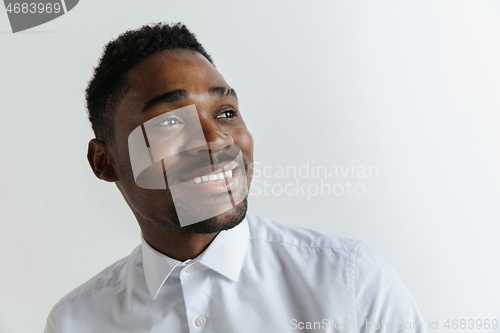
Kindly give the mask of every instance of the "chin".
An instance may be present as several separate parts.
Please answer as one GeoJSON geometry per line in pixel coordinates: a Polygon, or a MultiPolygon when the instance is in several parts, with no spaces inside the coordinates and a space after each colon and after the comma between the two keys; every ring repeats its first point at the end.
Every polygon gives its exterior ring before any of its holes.
{"type": "Polygon", "coordinates": [[[224,230],[228,230],[233,228],[240,224],[243,220],[245,218],[248,206],[247,202],[247,197],[237,205],[237,206],[223,213],[211,218],[192,224],[182,227],[181,227],[177,220],[177,225],[180,230],[193,233],[202,234],[206,234],[219,232],[224,230]]]}

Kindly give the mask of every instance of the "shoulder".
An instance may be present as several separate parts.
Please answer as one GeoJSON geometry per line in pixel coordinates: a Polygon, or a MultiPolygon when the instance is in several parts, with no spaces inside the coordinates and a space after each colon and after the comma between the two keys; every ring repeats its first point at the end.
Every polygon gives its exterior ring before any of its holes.
{"type": "MultiPolygon", "coordinates": [[[[294,254],[298,253],[296,249],[306,250],[310,249],[315,251],[300,251],[306,258],[311,255],[315,254],[320,255],[326,255],[326,259],[331,254],[338,259],[343,258],[343,262],[345,269],[349,270],[356,279],[368,276],[373,276],[377,273],[391,280],[394,276],[392,267],[371,247],[362,241],[345,237],[325,234],[308,228],[298,227],[286,225],[263,217],[252,215],[247,215],[250,233],[250,242],[256,245],[265,244],[275,250],[280,247],[287,252],[293,251],[294,254]]],[[[338,260],[334,260],[339,264],[338,260]]]]}
{"type": "Polygon", "coordinates": [[[308,228],[291,226],[258,216],[252,215],[247,215],[247,219],[249,224],[251,242],[262,242],[272,244],[276,246],[318,249],[323,249],[343,253],[346,255],[351,254],[356,255],[359,249],[364,243],[358,240],[340,236],[328,235],[308,228]]]}
{"type": "Polygon", "coordinates": [[[61,308],[69,304],[76,303],[83,297],[84,298],[90,294],[94,297],[101,293],[105,294],[109,292],[115,292],[124,285],[124,281],[131,270],[138,268],[136,266],[142,262],[141,246],[137,246],[131,254],[121,259],[109,266],[87,281],[70,292],[56,303],[51,312],[51,316],[55,315],[61,308]]]}

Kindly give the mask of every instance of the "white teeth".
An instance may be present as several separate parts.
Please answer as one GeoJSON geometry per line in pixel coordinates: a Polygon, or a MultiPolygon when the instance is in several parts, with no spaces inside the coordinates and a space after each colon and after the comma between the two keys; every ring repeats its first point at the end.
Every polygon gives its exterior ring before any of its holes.
{"type": "Polygon", "coordinates": [[[233,175],[233,170],[229,170],[227,171],[215,174],[205,175],[200,177],[196,177],[189,183],[194,184],[200,184],[201,182],[214,181],[219,180],[223,180],[226,178],[231,178],[233,175]]]}

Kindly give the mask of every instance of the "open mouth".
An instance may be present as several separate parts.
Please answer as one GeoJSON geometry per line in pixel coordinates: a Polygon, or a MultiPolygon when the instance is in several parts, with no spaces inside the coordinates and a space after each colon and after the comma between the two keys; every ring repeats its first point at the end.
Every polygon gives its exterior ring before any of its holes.
{"type": "Polygon", "coordinates": [[[200,184],[212,183],[219,182],[232,179],[239,167],[235,160],[227,165],[223,169],[224,171],[220,170],[220,169],[215,172],[213,172],[203,175],[198,176],[188,180],[185,180],[184,183],[195,185],[200,184]]]}
{"type": "Polygon", "coordinates": [[[223,180],[227,178],[229,179],[233,177],[233,170],[229,170],[225,172],[224,172],[206,175],[199,177],[197,177],[187,182],[187,183],[192,184],[209,183],[223,180]]]}

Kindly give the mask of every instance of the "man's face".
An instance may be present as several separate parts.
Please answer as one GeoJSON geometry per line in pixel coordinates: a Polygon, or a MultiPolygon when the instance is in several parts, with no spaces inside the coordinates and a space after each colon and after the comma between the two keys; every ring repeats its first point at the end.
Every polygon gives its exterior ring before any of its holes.
{"type": "MultiPolygon", "coordinates": [[[[239,112],[238,101],[235,94],[218,71],[199,52],[184,50],[164,51],[149,57],[127,72],[128,91],[117,105],[114,120],[115,137],[109,148],[114,160],[115,171],[118,178],[117,185],[139,221],[176,229],[182,228],[178,215],[180,207],[187,207],[187,212],[200,216],[196,209],[211,217],[201,222],[185,226],[182,230],[203,233],[215,232],[232,227],[241,221],[246,211],[246,194],[252,178],[253,140],[239,112]],[[129,148],[129,136],[135,129],[137,134],[141,128],[145,131],[151,124],[147,137],[149,147],[154,145],[163,159],[158,174],[169,178],[165,190],[153,190],[139,187],[133,174],[129,148]],[[232,178],[219,181],[200,182],[201,176],[213,174],[221,168],[233,168],[232,178]],[[233,182],[232,191],[227,192],[228,179],[233,182]],[[235,162],[236,153],[240,156],[239,163],[235,162]],[[244,185],[236,192],[236,185],[244,185]]],[[[150,181],[161,180],[151,170],[150,181]]]]}

